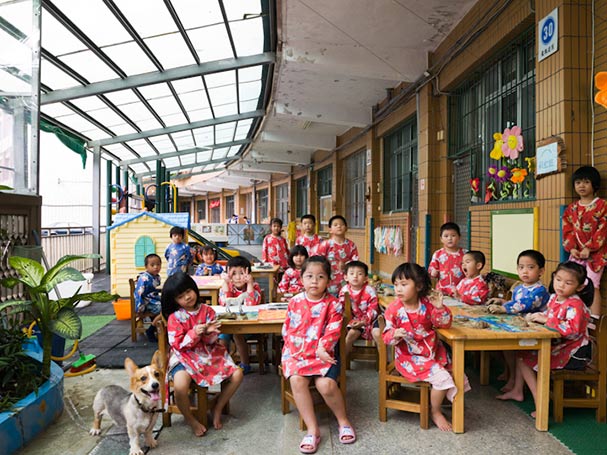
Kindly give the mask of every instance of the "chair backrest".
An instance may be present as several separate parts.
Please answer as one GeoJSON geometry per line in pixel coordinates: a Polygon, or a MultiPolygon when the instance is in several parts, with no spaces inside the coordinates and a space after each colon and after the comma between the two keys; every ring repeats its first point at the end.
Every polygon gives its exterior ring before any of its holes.
{"type": "Polygon", "coordinates": [[[131,315],[134,316],[136,312],[135,307],[135,281],[131,278],[129,278],[129,285],[130,293],[129,297],[130,299],[131,315]]]}
{"type": "Polygon", "coordinates": [[[346,291],[344,294],[344,307],[343,309],[344,313],[344,317],[346,321],[350,321],[352,318],[352,310],[350,294],[346,291]]]}
{"type": "Polygon", "coordinates": [[[592,359],[591,366],[603,374],[607,374],[607,315],[602,315],[598,321],[593,320],[589,325],[588,328],[589,335],[592,343],[592,359]]]}
{"type": "Polygon", "coordinates": [[[169,355],[169,349],[167,329],[167,323],[163,316],[159,315],[155,320],[155,324],[157,328],[158,348],[163,364],[163,368],[166,374],[166,369],[168,365],[169,355]]]}
{"type": "Polygon", "coordinates": [[[378,354],[378,360],[380,371],[384,370],[388,360],[387,347],[383,339],[383,332],[385,328],[386,323],[385,322],[385,318],[383,314],[380,314],[377,319],[378,326],[380,333],[379,339],[378,354]]]}

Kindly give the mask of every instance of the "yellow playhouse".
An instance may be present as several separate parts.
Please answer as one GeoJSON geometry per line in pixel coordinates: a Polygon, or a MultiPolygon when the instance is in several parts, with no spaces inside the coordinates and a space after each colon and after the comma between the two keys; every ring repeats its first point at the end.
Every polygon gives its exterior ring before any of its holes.
{"type": "Polygon", "coordinates": [[[162,259],[163,266],[160,273],[163,284],[166,279],[166,264],[164,256],[164,252],[171,241],[169,235],[170,227],[177,226],[189,230],[190,226],[190,213],[160,213],[142,212],[136,213],[117,214],[113,225],[108,228],[111,253],[111,292],[127,298],[129,294],[129,278],[135,279],[139,273],[145,270],[144,261],[145,256],[152,253],[158,254],[162,259]]]}

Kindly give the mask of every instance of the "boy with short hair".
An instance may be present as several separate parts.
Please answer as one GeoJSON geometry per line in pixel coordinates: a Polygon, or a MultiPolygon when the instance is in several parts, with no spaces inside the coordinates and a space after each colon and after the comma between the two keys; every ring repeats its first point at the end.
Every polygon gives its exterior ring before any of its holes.
{"type": "Polygon", "coordinates": [[[286,270],[288,267],[288,261],[289,249],[285,238],[281,235],[283,224],[282,220],[279,218],[272,218],[270,224],[271,233],[264,237],[262,248],[262,261],[268,263],[279,265],[282,271],[286,270]]]}
{"type": "Polygon", "coordinates": [[[317,249],[316,254],[326,257],[331,265],[332,277],[327,290],[332,295],[337,296],[343,284],[344,272],[344,268],[347,263],[353,260],[359,260],[359,255],[356,245],[351,241],[346,238],[347,227],[347,223],[344,217],[340,215],[335,215],[329,219],[329,228],[330,238],[321,242],[317,249]]]}
{"type": "Polygon", "coordinates": [[[306,214],[301,217],[301,228],[302,234],[297,237],[295,244],[304,246],[307,249],[309,256],[315,255],[318,247],[323,240],[316,233],[316,219],[314,215],[310,214],[306,214]]]}
{"type": "Polygon", "coordinates": [[[165,257],[167,261],[167,277],[172,275],[177,272],[182,271],[180,272],[188,273],[188,268],[192,261],[192,255],[189,246],[183,242],[185,235],[185,230],[181,227],[173,226],[170,231],[170,236],[172,243],[167,246],[165,253],[165,257]]]}
{"type": "Polygon", "coordinates": [[[348,332],[346,338],[346,357],[351,352],[354,342],[361,337],[366,340],[374,339],[378,347],[379,344],[380,331],[378,327],[374,328],[373,325],[378,315],[378,299],[374,288],[367,283],[368,267],[365,263],[355,260],[347,263],[344,270],[346,283],[341,289],[339,293],[339,300],[343,307],[345,303],[345,294],[348,292],[350,299],[352,318],[347,324],[348,332]]]}
{"type": "MultiPolygon", "coordinates": [[[[160,292],[161,279],[159,273],[161,269],[161,258],[156,254],[147,254],[144,260],[146,270],[139,274],[135,287],[134,293],[135,309],[138,315],[142,315],[145,313],[160,314],[161,309],[160,292]]],[[[148,341],[153,342],[157,341],[155,325],[150,325],[146,330],[146,334],[148,341]]]]}
{"type": "Polygon", "coordinates": [[[464,254],[462,263],[462,267],[465,277],[457,286],[454,295],[455,298],[469,305],[480,305],[486,302],[489,291],[488,285],[483,278],[480,273],[484,266],[486,261],[485,256],[481,251],[476,251],[472,250],[464,254]]]}
{"type": "MultiPolygon", "coordinates": [[[[237,256],[229,259],[226,267],[227,271],[221,275],[224,281],[220,290],[219,299],[219,304],[225,306],[229,304],[228,299],[238,297],[243,293],[247,294],[242,303],[244,306],[253,306],[261,304],[261,290],[258,284],[254,280],[251,274],[251,264],[244,256],[237,256]]],[[[251,368],[249,364],[249,355],[245,337],[242,335],[234,335],[234,339],[239,356],[241,361],[240,366],[245,374],[251,372],[251,368]]],[[[218,337],[228,348],[231,337],[230,335],[222,334],[218,337]]]]}
{"type": "Polygon", "coordinates": [[[565,211],[562,218],[563,234],[563,246],[570,254],[569,260],[578,263],[586,268],[588,278],[594,283],[594,298],[590,311],[592,315],[598,317],[601,313],[601,304],[600,283],[604,268],[607,263],[607,202],[596,195],[600,188],[601,178],[597,169],[590,166],[582,166],[573,173],[572,180],[575,191],[580,198],[579,200],[570,204],[565,211]]]}
{"type": "Polygon", "coordinates": [[[459,247],[459,241],[461,237],[459,226],[453,222],[446,222],[440,228],[440,240],[444,247],[434,252],[428,268],[428,271],[432,279],[438,279],[435,288],[439,291],[446,295],[453,296],[457,285],[464,277],[462,266],[462,262],[465,250],[459,247]]]}

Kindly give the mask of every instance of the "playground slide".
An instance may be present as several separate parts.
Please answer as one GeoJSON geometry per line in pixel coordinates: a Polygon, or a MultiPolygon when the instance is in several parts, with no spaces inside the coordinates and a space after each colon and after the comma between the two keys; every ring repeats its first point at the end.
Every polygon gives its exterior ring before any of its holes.
{"type": "Polygon", "coordinates": [[[188,230],[188,237],[197,242],[203,245],[210,246],[216,249],[218,255],[218,259],[228,260],[235,255],[239,254],[233,250],[223,249],[215,244],[215,243],[207,239],[196,232],[192,230],[188,230]]]}

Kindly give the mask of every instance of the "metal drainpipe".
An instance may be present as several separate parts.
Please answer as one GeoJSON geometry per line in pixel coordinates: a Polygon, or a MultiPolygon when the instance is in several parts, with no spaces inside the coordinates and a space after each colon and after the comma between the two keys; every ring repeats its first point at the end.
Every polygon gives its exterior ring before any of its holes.
{"type": "Polygon", "coordinates": [[[112,162],[107,159],[106,168],[106,235],[106,246],[105,250],[106,266],[106,272],[109,276],[111,273],[111,269],[110,265],[111,261],[111,254],[110,233],[109,228],[112,223],[112,189],[111,187],[112,183],[111,179],[112,175],[112,162]]]}

